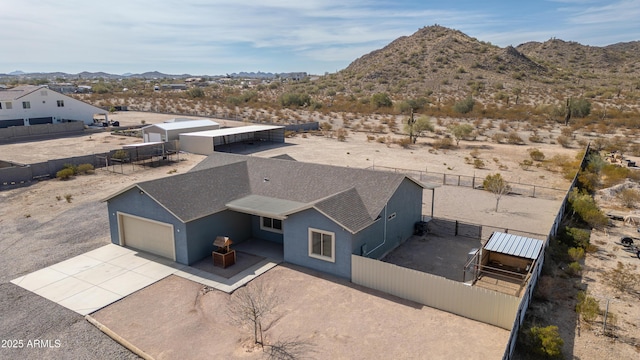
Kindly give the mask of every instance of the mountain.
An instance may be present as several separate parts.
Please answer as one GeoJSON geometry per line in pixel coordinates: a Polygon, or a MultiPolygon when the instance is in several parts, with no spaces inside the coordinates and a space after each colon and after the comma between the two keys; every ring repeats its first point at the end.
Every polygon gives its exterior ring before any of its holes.
{"type": "Polygon", "coordinates": [[[422,28],[412,35],[398,38],[383,48],[364,55],[354,61],[337,75],[348,90],[369,93],[385,91],[393,94],[418,95],[439,90],[473,93],[477,93],[492,85],[495,89],[533,87],[543,91],[551,85],[573,86],[577,83],[595,85],[605,83],[627,82],[637,78],[640,72],[640,42],[623,43],[600,47],[587,46],[574,42],[552,39],[543,43],[530,42],[513,47],[502,48],[469,36],[459,31],[435,25],[422,28]]]}

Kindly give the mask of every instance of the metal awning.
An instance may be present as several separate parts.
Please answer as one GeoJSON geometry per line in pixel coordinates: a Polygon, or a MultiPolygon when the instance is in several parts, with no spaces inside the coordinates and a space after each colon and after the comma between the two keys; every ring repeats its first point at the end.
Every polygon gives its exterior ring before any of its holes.
{"type": "Polygon", "coordinates": [[[274,218],[282,220],[284,219],[290,214],[309,207],[309,205],[304,203],[288,200],[280,199],[258,195],[248,195],[248,196],[232,201],[226,204],[226,207],[232,210],[249,214],[274,218]]]}
{"type": "Polygon", "coordinates": [[[487,243],[484,247],[484,250],[501,253],[524,258],[535,260],[537,259],[544,244],[543,240],[505,233],[499,232],[494,232],[487,243]]]}

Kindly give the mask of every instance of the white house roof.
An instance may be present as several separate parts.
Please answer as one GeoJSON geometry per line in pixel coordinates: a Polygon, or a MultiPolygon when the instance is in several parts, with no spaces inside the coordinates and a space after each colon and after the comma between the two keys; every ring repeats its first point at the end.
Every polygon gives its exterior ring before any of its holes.
{"type": "Polygon", "coordinates": [[[213,137],[233,135],[253,132],[273,130],[277,129],[284,128],[283,126],[263,125],[247,125],[249,126],[244,126],[211,130],[202,131],[189,133],[184,133],[180,135],[194,136],[209,137],[213,137]]]}
{"type": "Polygon", "coordinates": [[[18,86],[8,89],[4,89],[0,90],[0,100],[16,100],[23,96],[31,93],[42,88],[49,89],[45,86],[23,85],[18,86]]]}
{"type": "Polygon", "coordinates": [[[499,232],[494,232],[484,248],[486,250],[510,255],[535,260],[537,259],[543,246],[544,242],[543,240],[535,239],[517,235],[499,232]]]}
{"type": "Polygon", "coordinates": [[[155,127],[159,128],[163,130],[174,130],[195,128],[200,127],[220,125],[214,121],[208,120],[193,120],[191,121],[182,121],[165,123],[153,124],[143,128],[143,130],[148,128],[155,127]]]}

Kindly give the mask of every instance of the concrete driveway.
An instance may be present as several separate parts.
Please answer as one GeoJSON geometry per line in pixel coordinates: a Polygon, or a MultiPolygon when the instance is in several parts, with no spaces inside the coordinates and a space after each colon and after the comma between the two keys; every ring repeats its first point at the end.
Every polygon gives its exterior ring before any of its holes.
{"type": "Polygon", "coordinates": [[[278,264],[272,260],[266,259],[228,279],[177,263],[157,256],[112,244],[108,244],[102,247],[15,279],[10,282],[61,305],[82,315],[87,315],[173,274],[229,293],[278,264]]]}

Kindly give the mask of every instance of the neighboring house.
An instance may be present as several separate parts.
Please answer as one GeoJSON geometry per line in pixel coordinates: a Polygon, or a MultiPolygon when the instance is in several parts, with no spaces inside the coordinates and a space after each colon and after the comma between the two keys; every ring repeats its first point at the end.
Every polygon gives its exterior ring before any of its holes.
{"type": "Polygon", "coordinates": [[[99,114],[107,116],[108,112],[104,110],[54,91],[45,86],[36,86],[26,85],[0,91],[0,128],[6,128],[12,126],[23,126],[66,122],[67,121],[81,121],[88,125],[93,124],[94,115],[99,114]]]}
{"type": "Polygon", "coordinates": [[[142,128],[143,140],[145,142],[162,142],[178,140],[180,134],[201,131],[219,129],[220,125],[214,121],[203,119],[198,120],[182,121],[175,121],[150,125],[146,126],[142,128]]]}
{"type": "Polygon", "coordinates": [[[351,278],[351,254],[380,258],[412,235],[415,223],[421,220],[423,185],[409,177],[401,174],[299,162],[288,160],[221,153],[214,153],[187,173],[132,185],[107,198],[111,238],[113,243],[141,249],[189,265],[211,255],[215,236],[228,236],[236,243],[255,238],[282,244],[284,261],[347,278],[351,278]]]}

